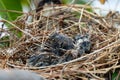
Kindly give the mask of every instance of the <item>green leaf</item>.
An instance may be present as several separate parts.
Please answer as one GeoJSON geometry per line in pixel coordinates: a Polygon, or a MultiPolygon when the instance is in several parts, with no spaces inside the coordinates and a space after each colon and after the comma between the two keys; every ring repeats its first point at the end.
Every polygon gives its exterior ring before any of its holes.
{"type": "Polygon", "coordinates": [[[30,7],[30,0],[21,0],[21,2],[22,4],[30,7]]]}
{"type": "Polygon", "coordinates": [[[112,75],[112,80],[120,80],[120,76],[118,79],[116,79],[119,74],[119,70],[116,70],[112,75]]]}
{"type": "MultiPolygon", "coordinates": [[[[86,3],[85,0],[75,0],[74,3],[75,4],[85,4],[86,3]]],[[[70,3],[74,0],[63,0],[61,1],[65,4],[70,3]]]]}
{"type": "Polygon", "coordinates": [[[5,36],[1,38],[0,39],[1,43],[0,41],[0,48],[10,47],[9,46],[10,42],[9,41],[9,36],[5,36]]]}
{"type": "Polygon", "coordinates": [[[0,0],[0,13],[1,17],[11,21],[15,20],[15,19],[22,14],[14,12],[15,11],[22,11],[22,9],[21,0],[0,0]],[[10,10],[10,11],[9,12],[9,10],[10,10]]]}

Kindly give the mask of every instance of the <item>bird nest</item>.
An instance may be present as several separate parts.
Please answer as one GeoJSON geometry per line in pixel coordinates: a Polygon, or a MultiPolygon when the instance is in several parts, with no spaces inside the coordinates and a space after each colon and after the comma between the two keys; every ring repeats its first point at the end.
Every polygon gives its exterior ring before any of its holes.
{"type": "MultiPolygon", "coordinates": [[[[3,40],[1,43],[4,43],[9,44],[9,47],[1,50],[1,55],[0,53],[1,61],[1,68],[15,68],[26,69],[34,71],[48,79],[53,79],[57,80],[62,79],[68,80],[87,79],[109,79],[109,78],[114,71],[120,68],[120,49],[119,28],[117,28],[119,23],[119,13],[115,12],[115,13],[110,12],[107,16],[103,17],[99,16],[96,14],[90,11],[89,12],[90,8],[89,6],[77,5],[65,5],[61,6],[55,6],[54,9],[55,12],[50,14],[51,15],[45,15],[46,11],[51,11],[51,9],[47,10],[43,10],[37,13],[31,12],[23,15],[13,22],[10,22],[6,20],[2,20],[8,23],[12,26],[13,26],[11,29],[7,30],[2,30],[9,33],[9,39],[6,41],[3,40]],[[81,53],[79,53],[79,49],[81,52],[81,49],[75,48],[68,48],[72,42],[67,41],[69,43],[63,42],[67,39],[72,40],[74,45],[72,46],[74,46],[78,43],[74,41],[74,39],[76,35],[84,36],[88,35],[89,37],[89,43],[90,45],[85,44],[90,47],[88,52],[87,53],[84,49],[81,53]],[[58,40],[54,37],[57,41],[56,42],[52,41],[53,37],[50,36],[55,34],[58,34],[58,40]],[[19,39],[16,35],[16,33],[22,34],[22,35],[19,39]],[[49,45],[46,46],[45,44],[49,44],[54,45],[54,47],[49,45]],[[49,64],[46,65],[44,64],[48,61],[49,64]],[[57,47],[56,49],[56,46],[60,46],[63,45],[62,47],[57,47]],[[36,66],[37,62],[38,63],[40,64],[36,66]],[[64,45],[68,45],[65,47],[64,49],[64,45]],[[43,62],[41,66],[41,64],[42,60],[43,62]]],[[[79,46],[83,46],[80,43],[79,46]]]]}

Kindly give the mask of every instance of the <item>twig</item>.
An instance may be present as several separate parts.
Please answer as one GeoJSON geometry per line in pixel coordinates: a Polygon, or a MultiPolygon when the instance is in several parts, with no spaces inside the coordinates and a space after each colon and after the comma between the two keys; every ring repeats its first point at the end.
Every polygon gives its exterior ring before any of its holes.
{"type": "Polygon", "coordinates": [[[74,62],[81,61],[94,54],[96,54],[101,51],[119,42],[120,42],[120,39],[104,47],[93,52],[89,54],[76,59],[72,60],[71,61],[59,64],[49,66],[37,67],[26,67],[16,66],[12,64],[8,63],[7,64],[12,67],[18,68],[31,69],[40,69],[49,68],[53,67],[62,66],[66,64],[69,64],[74,62]]]}

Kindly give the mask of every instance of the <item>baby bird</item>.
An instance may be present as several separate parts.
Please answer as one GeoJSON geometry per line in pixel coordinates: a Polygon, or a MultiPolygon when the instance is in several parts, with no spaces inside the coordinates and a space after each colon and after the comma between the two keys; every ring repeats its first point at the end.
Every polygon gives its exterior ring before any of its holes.
{"type": "Polygon", "coordinates": [[[44,46],[48,47],[52,50],[50,51],[54,53],[57,55],[62,56],[64,53],[64,51],[69,50],[74,48],[74,46],[73,39],[69,37],[68,36],[61,33],[59,33],[55,32],[51,34],[48,39],[45,43],[44,46]]]}
{"type": "Polygon", "coordinates": [[[79,35],[75,36],[75,47],[79,54],[80,55],[84,54],[85,53],[90,53],[91,45],[90,38],[89,40],[89,35],[87,34],[83,35],[79,35]]]}

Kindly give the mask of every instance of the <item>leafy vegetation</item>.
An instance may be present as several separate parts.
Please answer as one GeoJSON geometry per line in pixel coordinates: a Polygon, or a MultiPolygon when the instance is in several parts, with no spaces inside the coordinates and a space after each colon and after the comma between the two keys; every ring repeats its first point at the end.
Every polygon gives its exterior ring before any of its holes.
{"type": "MultiPolygon", "coordinates": [[[[10,21],[14,21],[17,17],[23,15],[21,14],[23,11],[24,5],[28,5],[26,6],[30,7],[30,0],[9,0],[11,1],[5,0],[0,0],[0,17],[1,17],[5,19],[10,21]]],[[[0,42],[0,47],[5,47],[9,46],[9,41],[6,40],[9,40],[9,36],[6,36],[0,39],[2,41],[7,41],[5,42],[0,42]]],[[[87,3],[83,0],[76,0],[75,3],[78,4],[84,4],[87,3]]],[[[19,37],[23,36],[22,35],[22,33],[20,32],[13,31],[13,34],[15,34],[19,37]]],[[[62,0],[64,4],[68,4],[69,3],[73,1],[71,0],[62,0]]],[[[118,72],[114,72],[116,73],[113,73],[112,78],[114,80],[118,74],[118,72]]],[[[100,0],[102,4],[103,3],[104,5],[105,0],[100,0]]],[[[7,25],[7,27],[11,27],[11,25],[7,25]]],[[[90,8],[88,11],[92,11],[90,8]]]]}
{"type": "Polygon", "coordinates": [[[0,0],[0,10],[1,12],[0,13],[1,17],[11,21],[15,20],[17,17],[21,15],[22,14],[18,14],[20,13],[16,11],[20,11],[21,12],[22,11],[22,7],[21,0],[9,0],[11,1],[5,0],[0,0]]]}

